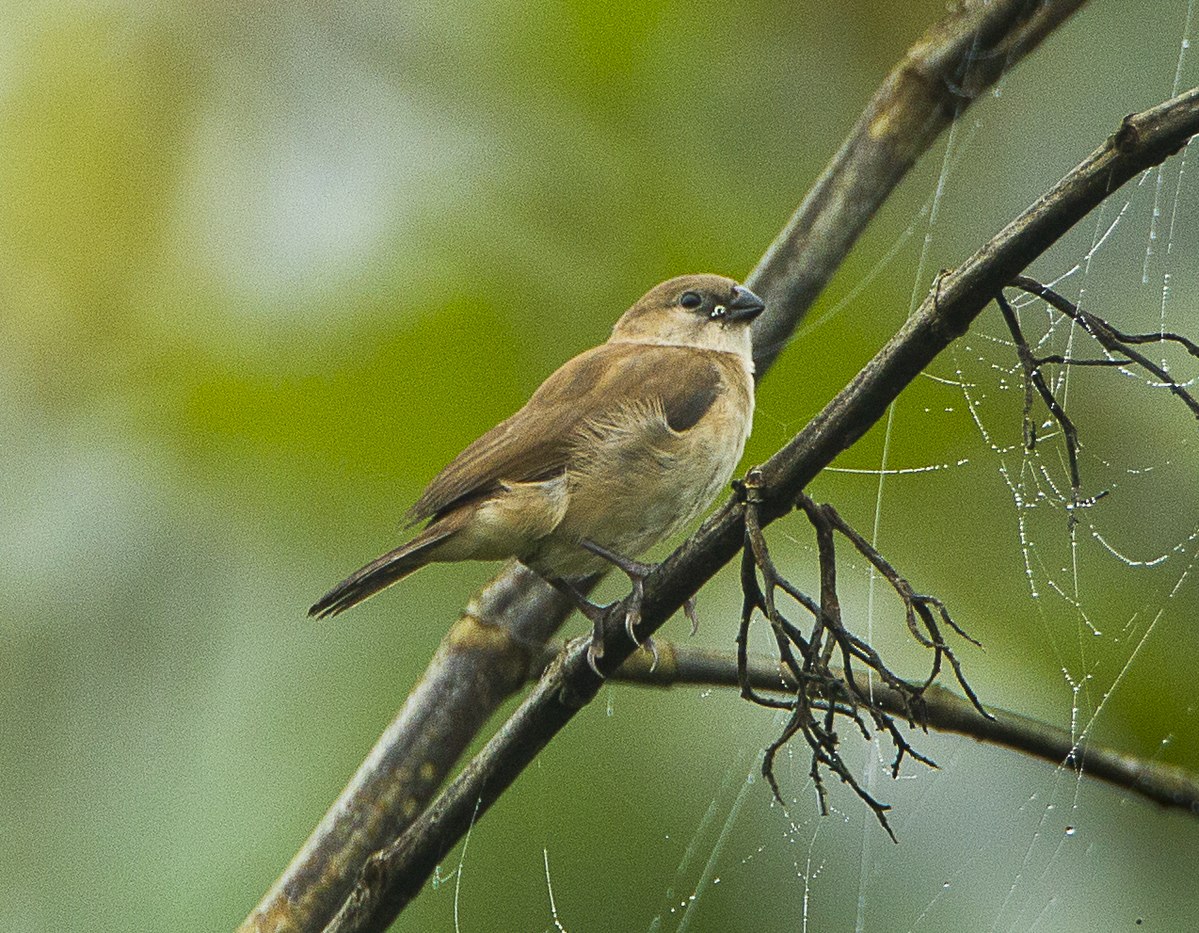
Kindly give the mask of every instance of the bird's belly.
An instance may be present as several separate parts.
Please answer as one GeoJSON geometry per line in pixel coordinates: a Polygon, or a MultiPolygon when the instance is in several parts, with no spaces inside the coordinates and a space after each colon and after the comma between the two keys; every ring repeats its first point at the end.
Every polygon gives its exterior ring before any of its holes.
{"type": "Polygon", "coordinates": [[[567,577],[586,575],[605,568],[606,562],[578,545],[583,538],[625,557],[634,558],[656,543],[684,528],[703,512],[728,483],[741,456],[748,431],[748,418],[733,413],[724,425],[726,430],[704,434],[659,434],[656,444],[630,444],[624,449],[610,449],[568,475],[567,509],[558,527],[540,543],[528,562],[536,569],[567,577]]]}
{"type": "Polygon", "coordinates": [[[451,561],[471,559],[476,560],[504,559],[515,555],[522,556],[533,550],[559,526],[566,511],[567,485],[565,477],[560,476],[548,481],[503,484],[502,492],[483,501],[476,507],[472,506],[473,514],[461,531],[439,546],[435,559],[451,561]]]}

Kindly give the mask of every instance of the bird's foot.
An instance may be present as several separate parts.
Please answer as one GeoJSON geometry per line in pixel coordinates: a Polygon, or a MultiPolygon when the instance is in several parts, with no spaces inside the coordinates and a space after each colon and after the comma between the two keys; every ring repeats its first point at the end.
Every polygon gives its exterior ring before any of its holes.
{"type": "MultiPolygon", "coordinates": [[[[633,586],[625,616],[624,627],[629,639],[636,645],[652,653],[651,672],[656,669],[659,659],[658,651],[651,637],[643,641],[636,636],[636,628],[641,620],[641,607],[644,594],[644,579],[656,566],[626,558],[588,540],[583,540],[582,546],[613,564],[628,576],[633,586]]],[[[583,615],[591,621],[593,626],[592,640],[587,655],[588,664],[597,675],[603,677],[597,665],[603,654],[603,620],[610,605],[599,605],[589,600],[570,582],[562,578],[546,576],[547,581],[571,600],[583,615]]],[[[694,631],[697,625],[694,613],[694,599],[689,599],[684,607],[694,631]]]]}
{"type": "Polygon", "coordinates": [[[587,653],[587,664],[598,677],[604,677],[598,667],[598,661],[603,655],[603,620],[610,605],[599,605],[591,601],[569,581],[560,577],[545,575],[544,579],[561,593],[571,600],[582,615],[592,622],[593,634],[587,653]]]}
{"type": "MultiPolygon", "coordinates": [[[[587,539],[582,539],[581,546],[614,565],[629,577],[633,587],[625,619],[625,630],[632,642],[639,647],[643,644],[634,631],[641,620],[641,607],[644,595],[644,580],[654,570],[655,566],[623,557],[587,539]]],[[[655,665],[657,656],[655,649],[655,665]]]]}
{"type": "MultiPolygon", "coordinates": [[[[642,645],[635,633],[635,628],[641,618],[640,612],[644,591],[644,580],[657,566],[626,558],[584,538],[580,543],[582,547],[610,562],[629,577],[633,585],[629,609],[625,621],[626,632],[635,644],[642,645]]],[[[695,596],[686,599],[683,605],[684,612],[691,624],[691,635],[695,636],[699,627],[695,596]]],[[[652,645],[652,640],[647,640],[655,658],[655,667],[657,662],[657,651],[652,645]]]]}

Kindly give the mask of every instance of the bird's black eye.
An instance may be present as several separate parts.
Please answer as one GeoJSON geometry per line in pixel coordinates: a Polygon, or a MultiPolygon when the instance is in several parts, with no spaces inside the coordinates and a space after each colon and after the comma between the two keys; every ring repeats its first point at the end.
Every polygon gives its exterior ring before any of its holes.
{"type": "Polygon", "coordinates": [[[680,305],[687,310],[694,310],[700,307],[703,302],[701,295],[693,291],[687,291],[682,294],[679,300],[680,305]]]}

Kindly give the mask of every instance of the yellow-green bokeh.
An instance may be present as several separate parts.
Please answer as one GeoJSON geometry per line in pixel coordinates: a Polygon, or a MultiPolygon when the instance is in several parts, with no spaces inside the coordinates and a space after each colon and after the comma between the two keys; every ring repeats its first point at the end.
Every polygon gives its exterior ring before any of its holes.
{"type": "MultiPolygon", "coordinates": [[[[942,0],[770,3],[389,3],[7,2],[0,4],[0,822],[0,930],[220,930],[235,926],[286,863],[398,706],[465,598],[490,567],[437,567],[332,624],[307,621],[304,608],[338,577],[398,541],[402,511],[461,445],[516,408],[559,362],[604,338],[618,312],[656,281],[687,270],[748,273],[895,60],[944,7],[942,0]]],[[[690,930],[836,929],[1001,929],[1178,928],[1188,914],[1196,827],[1127,796],[962,740],[927,739],[944,771],[876,789],[895,809],[902,846],[893,849],[846,794],[821,822],[799,753],[784,766],[795,804],[785,816],[760,782],[741,790],[779,724],[724,692],[612,690],[575,722],[473,833],[461,876],[425,891],[397,928],[454,929],[499,931],[552,929],[543,848],[563,925],[576,930],[678,929],[682,906],[707,878],[690,930]]],[[[1024,512],[1043,595],[1031,599],[1013,496],[1000,468],[1021,469],[1019,389],[994,320],[935,371],[976,388],[991,439],[981,437],[961,389],[922,379],[902,398],[887,447],[888,466],[948,465],[945,470],[886,478],[878,532],[888,554],[919,588],[944,596],[988,651],[962,653],[984,698],[1070,727],[1072,718],[1127,751],[1199,768],[1199,729],[1188,677],[1195,648],[1197,496],[1194,421],[1162,394],[1087,371],[1076,385],[1091,493],[1112,488],[1097,521],[1117,548],[1141,559],[1182,544],[1162,571],[1125,566],[1084,533],[1075,573],[1062,510],[1024,512]]],[[[1169,96],[1189,5],[1183,0],[1094,2],[970,114],[894,197],[762,387],[748,461],[766,457],[804,424],[898,326],[940,268],[952,266],[1104,139],[1124,114],[1169,96]]],[[[1068,280],[1099,312],[1141,328],[1157,327],[1167,273],[1169,326],[1199,332],[1199,225],[1192,174],[1136,182],[1035,268],[1047,280],[1068,271],[1120,219],[1089,267],[1068,280]]],[[[867,531],[874,524],[878,477],[837,473],[813,489],[867,531]]],[[[731,647],[737,599],[732,574],[703,593],[701,642],[731,647]]],[[[926,662],[880,596],[875,638],[913,675],[926,662]]],[[[772,537],[798,578],[811,580],[809,536],[796,518],[772,537]]],[[[841,465],[877,469],[885,439],[875,431],[841,465]]],[[[846,605],[864,619],[868,598],[861,568],[845,570],[846,605]]],[[[1183,58],[1182,83],[1199,79],[1194,58],[1183,58]]]]}

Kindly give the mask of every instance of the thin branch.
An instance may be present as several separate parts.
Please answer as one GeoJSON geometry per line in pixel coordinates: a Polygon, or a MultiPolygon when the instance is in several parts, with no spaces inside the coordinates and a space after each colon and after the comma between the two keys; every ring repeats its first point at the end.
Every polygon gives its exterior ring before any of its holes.
{"type": "MultiPolygon", "coordinates": [[[[1194,817],[1199,817],[1199,775],[1179,767],[1148,760],[1094,744],[1076,742],[1067,730],[1012,712],[989,706],[990,717],[980,714],[972,702],[942,686],[936,685],[924,690],[916,724],[938,731],[960,734],[990,744],[1001,745],[1087,777],[1100,779],[1162,806],[1181,809],[1194,817]]],[[[689,647],[660,639],[656,642],[660,659],[653,669],[643,651],[629,656],[608,680],[661,688],[688,686],[739,687],[742,680],[737,656],[730,652],[689,647]]],[[[793,695],[799,686],[792,673],[776,660],[762,655],[749,655],[745,668],[745,676],[753,690],[793,695]]],[[[854,680],[857,692],[868,692],[878,706],[895,715],[906,717],[911,713],[909,693],[857,674],[854,680]]],[[[843,682],[837,701],[852,704],[855,699],[843,682]]],[[[560,645],[542,655],[544,666],[549,664],[560,645]]],[[[917,689],[921,684],[907,684],[908,689],[917,689]]]]}
{"type": "MultiPolygon", "coordinates": [[[[1199,91],[1198,87],[1146,111],[1127,117],[1110,139],[957,269],[939,276],[935,288],[901,329],[838,396],[762,468],[760,519],[766,524],[788,512],[803,486],[877,422],[902,389],[967,328],[1000,289],[1089,212],[1131,178],[1177,152],[1199,128],[1199,91]]],[[[586,638],[570,643],[513,715],[401,838],[369,859],[360,880],[327,930],[331,933],[385,929],[403,906],[419,891],[440,860],[476,819],[481,817],[549,741],[597,693],[602,682],[588,666],[586,638]]],[[[640,633],[650,635],[739,550],[744,537],[744,507],[735,500],[727,503],[646,579],[640,633]]],[[[627,599],[611,607],[603,621],[605,641],[601,670],[614,670],[633,649],[623,631],[627,599]]]]}
{"type": "Polygon", "coordinates": [[[1096,314],[1084,310],[1052,289],[1026,276],[1016,276],[1010,286],[1038,297],[1076,323],[1099,344],[1108,355],[1105,359],[1074,359],[1059,355],[1035,356],[1023,332],[1018,315],[1001,290],[994,297],[1012,337],[1021,366],[1024,383],[1024,443],[1029,452],[1034,449],[1038,439],[1032,410],[1034,393],[1039,396],[1059,428],[1064,441],[1071,486],[1071,499],[1068,507],[1070,528],[1078,521],[1080,509],[1093,504],[1107,494],[1104,490],[1086,499],[1082,498],[1079,453],[1081,446],[1077,430],[1043,374],[1042,367],[1049,364],[1105,366],[1117,366],[1127,369],[1139,367],[1183,402],[1199,418],[1199,401],[1163,367],[1136,350],[1133,346],[1153,343],[1178,346],[1199,360],[1199,345],[1186,337],[1164,331],[1154,334],[1125,334],[1096,314]]]}
{"type": "Polygon", "coordinates": [[[995,299],[1014,342],[1022,368],[1025,382],[1024,432],[1025,446],[1031,453],[1037,442],[1036,426],[1032,415],[1032,389],[1038,394],[1058,425],[1064,436],[1071,484],[1070,520],[1072,526],[1077,520],[1077,511],[1081,501],[1081,480],[1078,460],[1079,444],[1077,430],[1047,383],[1024,335],[1015,313],[1001,291],[995,295],[995,299]]]}
{"type": "MultiPolygon", "coordinates": [[[[1016,276],[1011,285],[1041,298],[1058,311],[1074,320],[1107,351],[1128,358],[1124,361],[1112,359],[1111,363],[1123,362],[1140,366],[1186,405],[1199,419],[1199,401],[1181,385],[1161,366],[1131,347],[1153,343],[1179,346],[1192,356],[1199,360],[1199,344],[1184,336],[1165,331],[1147,334],[1128,334],[1119,330],[1097,315],[1082,309],[1052,289],[1026,276],[1016,276]]],[[[1002,303],[1002,294],[996,299],[1002,303]]]]}
{"type": "MultiPolygon", "coordinates": [[[[510,675],[521,652],[536,653],[571,611],[566,601],[520,568],[510,566],[483,588],[446,637],[415,690],[283,874],[244,921],[241,930],[316,929],[325,924],[343,901],[369,854],[394,839],[429,802],[441,778],[473,740],[481,726],[517,686],[510,675]],[[427,761],[435,780],[422,780],[422,765],[427,761]]],[[[758,378],[763,375],[872,218],[919,157],[969,104],[1084,4],[1086,0],[966,0],[928,31],[906,54],[881,85],[842,146],[747,281],[767,300],[771,310],[754,323],[758,378]]]]}

